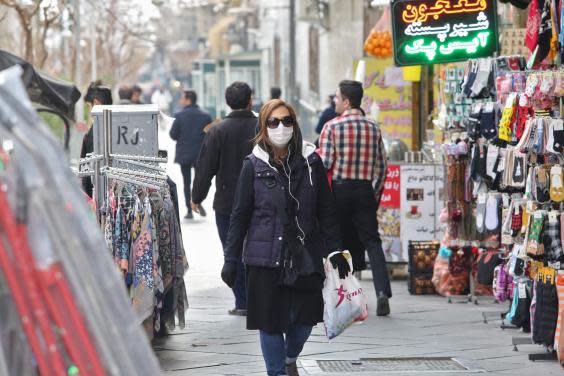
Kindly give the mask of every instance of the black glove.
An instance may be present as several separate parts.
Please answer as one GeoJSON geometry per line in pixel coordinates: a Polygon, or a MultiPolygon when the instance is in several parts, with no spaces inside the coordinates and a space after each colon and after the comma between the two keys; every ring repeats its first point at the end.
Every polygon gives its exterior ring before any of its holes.
{"type": "Polygon", "coordinates": [[[331,257],[330,258],[331,263],[333,267],[338,269],[339,277],[340,279],[344,279],[351,271],[350,266],[347,260],[342,253],[339,252],[331,257]]]}
{"type": "Polygon", "coordinates": [[[221,277],[225,284],[227,284],[232,289],[235,284],[237,276],[237,267],[236,263],[231,261],[231,262],[226,261],[222,269],[221,273],[221,277]]]}

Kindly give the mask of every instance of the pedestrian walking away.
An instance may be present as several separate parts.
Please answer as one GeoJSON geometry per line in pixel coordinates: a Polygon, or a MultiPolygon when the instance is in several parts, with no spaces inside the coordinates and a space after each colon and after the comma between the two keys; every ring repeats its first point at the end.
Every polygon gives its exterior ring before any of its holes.
{"type": "MultiPolygon", "coordinates": [[[[331,193],[320,157],[316,154],[314,145],[303,141],[294,110],[282,100],[271,100],[264,105],[259,116],[260,130],[256,138],[252,154],[245,159],[237,186],[225,252],[225,261],[221,275],[227,286],[233,286],[238,273],[236,263],[242,256],[246,267],[247,289],[247,330],[259,330],[260,343],[268,376],[298,375],[296,361],[310,335],[313,326],[323,321],[323,305],[322,290],[324,279],[323,258],[333,251],[341,249],[335,203],[331,193]]],[[[330,259],[344,277],[351,271],[342,253],[338,253],[330,259]]]]}
{"type": "MultiPolygon", "coordinates": [[[[210,129],[206,135],[199,156],[193,184],[191,208],[198,214],[201,210],[201,204],[207,197],[213,178],[215,178],[216,191],[213,206],[215,213],[217,227],[222,246],[225,247],[237,181],[241,170],[244,158],[252,152],[258,119],[251,110],[251,88],[244,82],[234,82],[225,91],[226,104],[233,110],[225,119],[210,129]]],[[[240,257],[237,261],[237,277],[233,290],[235,298],[235,307],[228,312],[233,315],[246,315],[246,294],[244,265],[240,257]]]]}
{"type": "Polygon", "coordinates": [[[341,115],[325,125],[320,136],[320,151],[325,168],[332,173],[332,187],[337,206],[342,231],[347,228],[348,223],[352,223],[364,247],[368,253],[373,276],[374,285],[378,300],[377,305],[377,316],[386,316],[390,314],[389,299],[392,295],[385,257],[383,252],[376,214],[383,189],[387,166],[385,150],[380,129],[376,123],[366,117],[360,107],[363,95],[363,88],[361,82],[346,80],[340,82],[335,98],[336,112],[341,115]]]}
{"type": "Polygon", "coordinates": [[[123,85],[118,89],[119,103],[117,104],[123,105],[127,105],[132,104],[133,91],[132,87],[131,87],[127,85],[123,85]]]}
{"type": "Polygon", "coordinates": [[[142,88],[138,85],[133,85],[132,88],[132,92],[131,103],[134,104],[143,104],[142,97],[142,88]]]}
{"type": "Polygon", "coordinates": [[[329,106],[323,110],[318,121],[318,123],[316,127],[316,133],[319,134],[321,133],[325,124],[329,121],[333,119],[338,116],[338,115],[335,110],[335,101],[334,103],[335,95],[333,94],[328,96],[328,100],[329,106]]]}
{"type": "MultiPolygon", "coordinates": [[[[102,82],[98,80],[91,83],[88,88],[84,98],[84,100],[90,112],[95,105],[113,105],[111,90],[109,87],[103,86],[102,82]]],[[[89,154],[94,152],[94,132],[93,125],[91,125],[87,133],[84,135],[80,154],[80,158],[85,158],[89,154]]],[[[92,177],[88,176],[87,177],[83,177],[81,182],[83,190],[90,198],[93,194],[93,184],[92,177]]]]}
{"type": "MultiPolygon", "coordinates": [[[[192,209],[190,205],[191,199],[191,186],[192,168],[195,167],[205,134],[203,129],[212,122],[210,115],[206,112],[200,109],[197,103],[197,93],[191,90],[186,90],[181,97],[181,103],[183,110],[176,114],[170,132],[170,137],[177,142],[176,149],[175,162],[180,164],[183,177],[184,187],[184,192],[187,209],[186,219],[193,219],[192,209]]],[[[199,214],[204,217],[206,213],[203,207],[200,207],[199,214]]]]}

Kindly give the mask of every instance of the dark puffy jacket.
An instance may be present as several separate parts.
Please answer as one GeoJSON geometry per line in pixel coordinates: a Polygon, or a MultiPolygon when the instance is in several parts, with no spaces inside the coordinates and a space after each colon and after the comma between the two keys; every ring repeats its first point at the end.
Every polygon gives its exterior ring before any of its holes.
{"type": "MultiPolygon", "coordinates": [[[[289,205],[296,205],[287,193],[288,179],[269,163],[268,154],[257,145],[252,153],[244,162],[236,193],[225,252],[225,261],[235,261],[242,256],[246,265],[274,268],[280,267],[285,246],[293,241],[301,233],[296,226],[289,226],[296,231],[287,232],[289,222],[295,219],[289,215],[289,205]]],[[[297,213],[299,225],[305,235],[305,245],[312,257],[317,272],[323,274],[322,258],[327,256],[329,252],[341,247],[335,203],[329,188],[324,169],[319,156],[312,151],[316,148],[311,144],[306,144],[303,154],[307,155],[307,160],[300,156],[299,161],[292,167],[292,194],[299,202],[297,213]]]]}
{"type": "Polygon", "coordinates": [[[200,152],[192,189],[192,202],[199,204],[206,199],[214,175],[216,188],[213,207],[215,211],[222,215],[230,216],[238,178],[241,170],[244,158],[252,152],[256,126],[258,120],[252,111],[242,111],[231,112],[222,122],[211,128],[206,135],[200,152]]]}
{"type": "Polygon", "coordinates": [[[204,128],[213,121],[207,112],[202,110],[196,105],[186,107],[174,116],[175,118],[170,133],[170,137],[177,142],[176,149],[175,162],[179,164],[195,164],[197,160],[204,137],[204,128]]]}

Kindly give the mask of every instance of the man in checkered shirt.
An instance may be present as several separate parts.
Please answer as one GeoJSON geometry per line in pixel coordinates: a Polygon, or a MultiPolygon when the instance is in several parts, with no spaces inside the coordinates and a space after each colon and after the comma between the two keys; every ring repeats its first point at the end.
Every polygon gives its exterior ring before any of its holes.
{"type": "Polygon", "coordinates": [[[363,88],[361,82],[345,80],[339,83],[335,98],[336,112],[341,115],[326,123],[319,138],[320,152],[326,169],[332,173],[332,187],[337,206],[342,230],[348,222],[353,224],[363,245],[368,252],[376,294],[378,299],[377,316],[387,316],[390,312],[388,300],[392,295],[385,257],[383,253],[376,214],[383,189],[387,169],[386,154],[378,124],[366,117],[360,107],[363,95],[363,88]]]}

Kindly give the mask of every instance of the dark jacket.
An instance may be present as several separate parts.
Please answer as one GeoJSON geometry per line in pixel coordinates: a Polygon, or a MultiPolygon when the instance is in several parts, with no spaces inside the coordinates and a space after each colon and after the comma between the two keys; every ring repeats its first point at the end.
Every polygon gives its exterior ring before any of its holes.
{"type": "Polygon", "coordinates": [[[305,246],[312,258],[316,272],[324,276],[322,259],[332,251],[341,247],[335,203],[329,187],[320,157],[314,152],[315,146],[305,142],[302,155],[298,155],[291,163],[291,181],[270,164],[268,153],[258,146],[253,149],[253,154],[244,161],[237,188],[225,251],[225,261],[235,261],[243,255],[245,265],[272,268],[280,268],[287,248],[296,242],[299,235],[305,235],[305,246]],[[290,184],[292,194],[299,202],[299,209],[295,208],[296,202],[287,192],[290,184]],[[295,224],[293,212],[297,213],[299,228],[295,224]]]}
{"type": "Polygon", "coordinates": [[[197,160],[204,137],[204,128],[213,121],[207,112],[202,110],[196,105],[186,107],[174,116],[175,118],[170,133],[170,137],[177,142],[176,149],[175,162],[179,164],[195,164],[197,160]]]}
{"type": "MultiPolygon", "coordinates": [[[[87,133],[84,135],[80,154],[80,158],[85,158],[88,153],[93,153],[93,126],[91,126],[87,133]]],[[[93,194],[93,185],[92,178],[89,176],[83,177],[81,181],[84,192],[91,198],[93,194]]]]}
{"type": "Polygon", "coordinates": [[[192,202],[199,204],[206,199],[213,177],[215,176],[216,193],[214,199],[213,208],[217,213],[228,216],[231,214],[237,181],[241,170],[244,158],[252,152],[256,125],[258,121],[253,111],[233,111],[221,122],[209,130],[204,139],[198,160],[192,191],[192,202]]]}
{"type": "Polygon", "coordinates": [[[318,123],[316,127],[316,134],[320,134],[323,129],[324,125],[329,121],[337,117],[338,115],[335,110],[335,105],[333,104],[325,109],[321,114],[318,123]]]}

